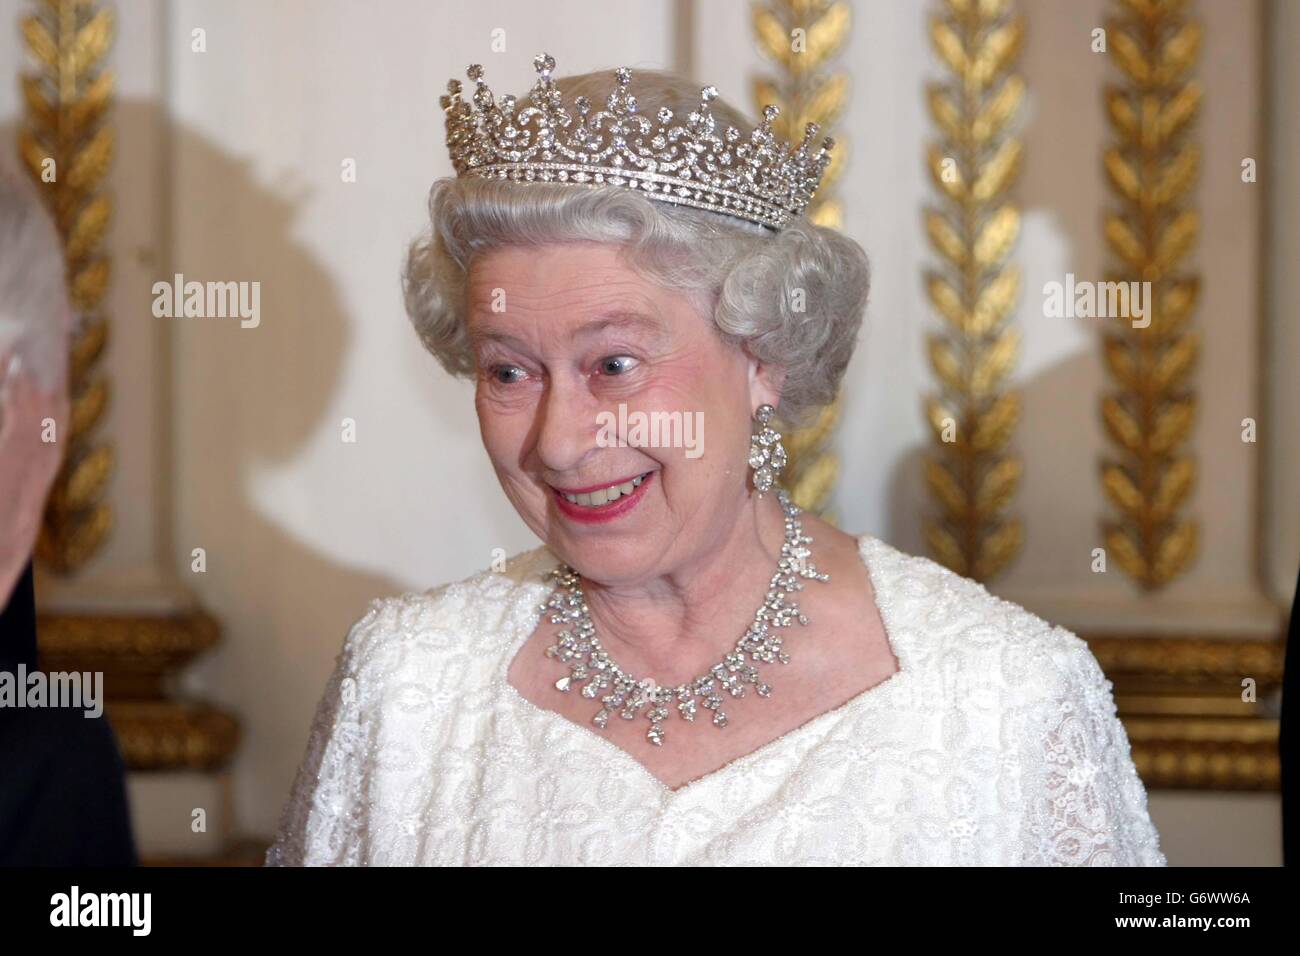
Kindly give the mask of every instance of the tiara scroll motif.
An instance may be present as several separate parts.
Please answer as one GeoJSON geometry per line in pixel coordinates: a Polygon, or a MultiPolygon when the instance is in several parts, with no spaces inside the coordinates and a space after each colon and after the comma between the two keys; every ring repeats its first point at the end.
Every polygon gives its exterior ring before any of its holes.
{"type": "Polygon", "coordinates": [[[523,182],[559,182],[589,187],[614,186],[640,190],[647,198],[719,212],[778,230],[802,213],[815,195],[835,141],[827,136],[816,153],[810,150],[819,126],[808,122],[803,141],[796,147],[774,137],[771,125],[780,110],[774,105],[764,106],[762,122],[745,137],[733,125],[717,136],[709,102],[718,96],[714,86],[702,88],[700,106],[686,117],[685,124],[672,125],[673,111],[665,107],[656,112],[657,124],[638,112],[636,99],[628,90],[632,72],[624,66],[616,71],[617,86],[606,100],[606,109],[594,112],[586,96],[574,99],[577,116],[569,113],[552,78],[555,60],[544,52],[533,60],[538,77],[522,109],[511,94],[497,99],[483,80],[482,65],[469,65],[466,76],[477,84],[471,102],[461,99],[462,83],[454,78],[439,101],[446,115],[447,147],[457,174],[523,182]]]}

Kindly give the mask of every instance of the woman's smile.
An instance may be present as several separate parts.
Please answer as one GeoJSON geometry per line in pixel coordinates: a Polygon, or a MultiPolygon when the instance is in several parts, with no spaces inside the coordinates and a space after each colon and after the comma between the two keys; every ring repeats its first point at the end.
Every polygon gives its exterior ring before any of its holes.
{"type": "Polygon", "coordinates": [[[558,509],[565,516],[582,523],[603,523],[626,515],[638,505],[654,475],[653,470],[609,483],[581,488],[561,488],[551,486],[558,509]]]}

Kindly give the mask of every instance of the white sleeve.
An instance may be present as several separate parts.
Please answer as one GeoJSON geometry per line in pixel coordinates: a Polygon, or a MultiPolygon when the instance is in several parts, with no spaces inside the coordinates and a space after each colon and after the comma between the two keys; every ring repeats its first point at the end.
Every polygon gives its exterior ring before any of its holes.
{"type": "Polygon", "coordinates": [[[1146,791],[1132,760],[1129,740],[1117,713],[1112,687],[1086,643],[1069,631],[1054,627],[1046,659],[1050,661],[1048,691],[1029,705],[1023,743],[1024,768],[1023,781],[1024,813],[1019,864],[1029,866],[1168,866],[1148,811],[1146,791]]]}
{"type": "Polygon", "coordinates": [[[361,863],[365,829],[366,749],[360,703],[364,696],[359,683],[373,637],[382,630],[380,620],[385,600],[373,600],[367,614],[352,625],[346,637],[311,724],[306,753],[281,816],[278,833],[266,856],[265,866],[354,865],[361,863]]]}

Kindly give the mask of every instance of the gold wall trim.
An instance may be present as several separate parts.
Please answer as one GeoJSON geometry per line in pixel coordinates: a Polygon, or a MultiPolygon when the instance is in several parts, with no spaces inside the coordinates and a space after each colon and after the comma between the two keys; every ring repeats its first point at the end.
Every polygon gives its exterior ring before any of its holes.
{"type": "Polygon", "coordinates": [[[1262,686],[1280,686],[1283,674],[1284,644],[1280,639],[1243,639],[1208,636],[1171,637],[1166,635],[1105,636],[1084,636],[1104,670],[1112,678],[1133,674],[1174,679],[1221,681],[1252,677],[1262,686]]]}
{"type": "Polygon", "coordinates": [[[97,660],[138,668],[162,669],[182,664],[219,642],[219,626],[216,620],[202,610],[162,617],[143,615],[74,614],[41,614],[38,618],[40,652],[44,661],[63,664],[74,660],[82,664],[97,660]]]}
{"type": "Polygon", "coordinates": [[[132,770],[166,771],[185,770],[209,771],[224,768],[240,742],[240,726],[234,718],[209,705],[195,702],[157,701],[110,701],[104,710],[114,730],[125,765],[132,770]]]}
{"type": "Polygon", "coordinates": [[[1158,789],[1278,791],[1280,787],[1280,761],[1277,743],[1278,721],[1242,720],[1236,727],[1219,720],[1192,719],[1161,721],[1148,718],[1125,718],[1124,724],[1130,740],[1133,760],[1146,788],[1158,789]]]}
{"type": "Polygon", "coordinates": [[[924,274],[929,301],[946,325],[928,336],[929,360],[941,388],[924,406],[936,445],[926,464],[926,484],[940,512],[925,519],[926,539],[934,559],[960,574],[985,582],[1003,570],[1022,549],[1022,520],[1005,514],[1019,488],[1023,463],[1007,451],[1020,416],[1020,392],[1003,386],[1019,355],[1019,333],[1008,321],[1020,290],[1020,270],[1007,260],[1019,235],[1020,210],[1006,195],[1020,173],[1023,141],[1011,132],[1024,100],[1025,82],[1013,69],[1023,41],[1025,22],[1009,0],[946,0],[929,22],[930,41],[949,74],[944,82],[929,84],[926,100],[939,137],[928,148],[927,164],[942,204],[925,210],[925,229],[943,265],[924,274]]]}
{"type": "Polygon", "coordinates": [[[1198,358],[1200,336],[1187,327],[1198,300],[1199,276],[1180,269],[1199,232],[1199,215],[1187,205],[1200,165],[1200,149],[1189,137],[1203,96],[1198,82],[1184,78],[1198,59],[1202,27],[1182,15],[1183,0],[1117,0],[1118,13],[1106,25],[1109,56],[1122,74],[1122,82],[1105,86],[1104,103],[1114,140],[1103,154],[1103,168],[1117,205],[1104,216],[1104,239],[1117,265],[1105,277],[1110,282],[1149,282],[1151,293],[1145,327],[1134,328],[1131,317],[1120,317],[1103,337],[1103,359],[1115,388],[1102,398],[1101,417],[1115,452],[1100,462],[1101,486],[1119,516],[1101,520],[1107,554],[1146,591],[1159,590],[1191,564],[1198,546],[1198,523],[1179,514],[1196,481],[1196,465],[1186,448],[1196,417],[1196,395],[1186,384],[1198,358]]]}
{"type": "Polygon", "coordinates": [[[220,627],[215,619],[201,610],[167,616],[82,614],[39,614],[37,625],[41,666],[48,671],[99,671],[104,673],[105,712],[115,732],[125,765],[131,770],[211,770],[223,766],[239,745],[240,727],[235,719],[205,702],[167,697],[169,676],[220,641],[220,627]]]}
{"type": "Polygon", "coordinates": [[[1278,790],[1280,786],[1277,707],[1282,687],[1285,647],[1281,639],[1237,639],[1212,635],[1164,636],[1084,636],[1112,685],[1117,708],[1130,740],[1135,763],[1147,787],[1179,789],[1278,790]],[[1254,679],[1255,701],[1242,700],[1244,678],[1254,679]]]}
{"type": "Polygon", "coordinates": [[[114,154],[115,133],[104,120],[113,102],[114,74],[102,66],[114,36],[114,11],[87,0],[40,0],[20,24],[25,45],[38,70],[20,76],[26,120],[18,135],[18,152],[53,216],[63,242],[69,292],[77,319],[72,338],[69,372],[70,420],[60,424],[64,459],[49,496],[36,549],[37,558],[57,573],[69,574],[80,568],[101,548],[112,526],[112,513],[103,499],[114,465],[114,448],[93,435],[103,422],[110,395],[108,380],[98,366],[108,339],[108,321],[101,311],[111,266],[101,246],[112,215],[112,200],[100,190],[114,154]]]}
{"type": "MultiPolygon", "coordinates": [[[[760,51],[774,63],[779,73],[754,79],[752,97],[756,111],[771,103],[782,110],[773,125],[774,134],[790,142],[800,142],[806,123],[817,123],[821,136],[834,136],[837,144],[816,196],[805,213],[811,223],[841,230],[844,210],[835,192],[849,155],[848,145],[835,125],[848,103],[849,73],[832,67],[847,43],[852,23],[851,7],[847,0],[772,0],[752,6],[752,25],[760,51]],[[796,44],[794,30],[803,30],[796,44]]],[[[812,423],[801,429],[782,428],[789,459],[781,482],[799,506],[816,514],[824,514],[838,478],[839,462],[829,445],[841,411],[839,399],[822,408],[812,423]]]]}

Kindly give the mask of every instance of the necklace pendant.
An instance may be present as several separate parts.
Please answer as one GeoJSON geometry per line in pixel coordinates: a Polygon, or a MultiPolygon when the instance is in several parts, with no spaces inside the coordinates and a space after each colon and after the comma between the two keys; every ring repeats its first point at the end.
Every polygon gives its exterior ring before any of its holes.
{"type": "Polygon", "coordinates": [[[557,690],[567,692],[579,681],[583,698],[600,698],[602,706],[591,722],[603,731],[613,713],[632,721],[645,707],[650,726],[645,736],[654,746],[662,746],[666,737],[663,722],[670,715],[674,699],[679,717],[693,723],[700,707],[712,712],[712,725],[724,729],[730,720],[722,709],[724,693],[736,699],[746,695],[745,684],[752,684],[757,695],[764,698],[771,696],[772,687],[761,679],[755,663],[790,663],[782,647],[781,629],[795,624],[807,626],[808,620],[793,599],[794,593],[803,590],[803,578],[825,582],[830,575],[818,572],[811,562],[810,537],[803,534],[798,517],[800,510],[780,488],[776,495],[786,514],[786,541],[767,595],[734,650],[697,679],[674,687],[661,687],[651,678],[637,680],[624,672],[609,657],[597,637],[577,572],[563,564],[550,573],[558,586],[540,610],[551,613],[551,622],[568,625],[545,655],[570,665],[570,673],[554,683],[557,690]]]}

